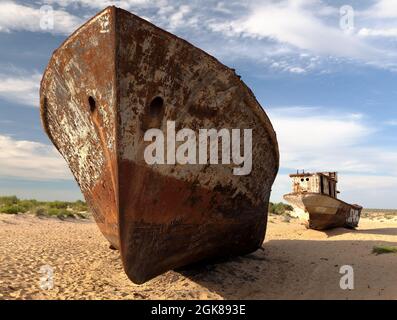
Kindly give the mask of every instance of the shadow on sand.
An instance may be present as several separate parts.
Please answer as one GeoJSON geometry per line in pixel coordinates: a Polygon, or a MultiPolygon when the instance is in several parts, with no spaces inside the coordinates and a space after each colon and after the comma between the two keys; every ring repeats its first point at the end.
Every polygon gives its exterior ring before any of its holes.
{"type": "Polygon", "coordinates": [[[334,229],[328,230],[322,232],[326,233],[328,237],[338,236],[339,235],[351,233],[354,234],[365,234],[382,235],[397,236],[397,228],[386,228],[366,229],[357,229],[338,228],[334,229]]]}
{"type": "MultiPolygon", "coordinates": [[[[231,259],[204,264],[196,264],[177,272],[197,283],[211,292],[215,293],[226,299],[345,299],[350,298],[363,299],[395,298],[397,294],[397,273],[393,271],[397,262],[397,254],[390,254],[377,256],[372,253],[372,248],[377,245],[397,245],[397,242],[350,240],[327,241],[319,240],[270,240],[263,245],[264,250],[260,250],[248,255],[231,259]],[[342,265],[353,265],[357,274],[355,281],[358,290],[340,290],[339,283],[341,275],[339,272],[342,265]]],[[[348,230],[345,232],[386,232],[395,236],[395,229],[375,230],[348,230]]],[[[343,232],[343,230],[336,230],[331,233],[343,232]]]]}

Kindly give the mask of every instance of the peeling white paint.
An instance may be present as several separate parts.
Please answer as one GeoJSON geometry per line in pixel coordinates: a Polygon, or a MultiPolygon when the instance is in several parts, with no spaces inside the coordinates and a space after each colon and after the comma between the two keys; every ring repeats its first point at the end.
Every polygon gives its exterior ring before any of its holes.
{"type": "Polygon", "coordinates": [[[110,22],[109,15],[107,14],[105,14],[99,17],[100,29],[100,33],[108,33],[110,30],[110,22]]]}

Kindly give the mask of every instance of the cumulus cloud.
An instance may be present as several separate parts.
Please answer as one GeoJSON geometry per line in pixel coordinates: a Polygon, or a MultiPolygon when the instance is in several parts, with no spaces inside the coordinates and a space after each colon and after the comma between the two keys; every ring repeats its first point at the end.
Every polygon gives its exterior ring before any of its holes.
{"type": "Polygon", "coordinates": [[[40,84],[41,74],[36,72],[29,74],[25,72],[18,71],[13,74],[0,74],[0,98],[14,103],[29,106],[39,107],[39,90],[40,84]]]}
{"type": "Polygon", "coordinates": [[[41,32],[47,32],[63,34],[67,34],[73,31],[82,23],[81,19],[63,10],[53,10],[54,25],[52,29],[47,29],[44,22],[46,18],[45,11],[41,11],[39,7],[32,7],[25,5],[19,4],[15,2],[6,0],[0,3],[0,32],[22,31],[41,32]]]}
{"type": "Polygon", "coordinates": [[[379,176],[373,175],[346,175],[346,178],[342,178],[340,181],[340,185],[343,189],[348,190],[363,191],[361,190],[372,190],[376,189],[380,190],[385,189],[392,189],[397,190],[397,176],[387,176],[383,175],[379,176]]]}
{"type": "Polygon", "coordinates": [[[46,31],[40,28],[40,5],[52,5],[54,9],[54,29],[49,32],[61,34],[69,34],[94,13],[110,5],[114,5],[129,10],[170,31],[187,38],[194,43],[199,45],[226,62],[237,58],[252,59],[259,63],[270,66],[274,61],[271,57],[281,60],[289,58],[288,67],[278,68],[279,71],[304,75],[312,71],[328,69],[325,65],[332,63],[349,63],[350,59],[356,60],[379,67],[394,70],[397,63],[397,56],[386,46],[382,47],[381,43],[374,44],[371,39],[377,37],[392,37],[396,35],[397,26],[383,24],[382,18],[394,16],[395,6],[392,0],[380,0],[368,7],[362,5],[354,7],[356,16],[369,25],[361,25],[357,32],[347,34],[339,28],[339,6],[318,0],[270,0],[257,2],[252,0],[244,1],[220,1],[208,0],[204,1],[132,0],[111,1],[107,0],[41,0],[28,5],[19,4],[15,1],[7,0],[0,3],[0,32],[24,30],[39,32],[46,31]],[[300,57],[302,53],[318,57],[316,63],[300,57]],[[346,60],[329,60],[330,56],[346,60]]]}
{"type": "Polygon", "coordinates": [[[362,37],[396,37],[397,35],[397,28],[381,29],[363,28],[358,31],[358,35],[362,37]]]}
{"type": "Polygon", "coordinates": [[[176,29],[179,26],[183,24],[184,24],[184,19],[186,16],[191,10],[191,8],[187,5],[183,5],[177,10],[179,11],[174,12],[169,18],[169,26],[171,30],[172,30],[176,29]]]}
{"type": "MultiPolygon", "coordinates": [[[[22,31],[45,32],[68,35],[75,30],[91,16],[100,10],[112,5],[137,13],[141,16],[151,21],[163,23],[167,27],[172,30],[187,23],[185,19],[186,14],[190,12],[190,7],[182,2],[170,5],[167,0],[121,0],[117,1],[101,0],[49,0],[37,1],[31,5],[20,4],[16,1],[6,0],[0,3],[0,32],[22,31]],[[45,7],[51,8],[54,22],[53,28],[47,28],[42,26],[45,21],[47,12],[45,7]],[[150,14],[146,16],[144,10],[151,10],[150,14]],[[70,12],[79,12],[77,16],[70,12]]],[[[193,19],[188,22],[192,23],[193,19]]]]}
{"type": "Polygon", "coordinates": [[[396,18],[397,16],[397,8],[395,0],[377,0],[375,1],[374,1],[373,5],[368,8],[362,12],[362,14],[368,16],[368,17],[386,19],[396,18]]]}
{"type": "Polygon", "coordinates": [[[314,53],[339,56],[342,57],[364,59],[372,59],[378,56],[380,52],[359,39],[343,32],[337,23],[330,25],[325,23],[317,13],[317,7],[323,8],[320,2],[312,1],[299,1],[286,0],[282,1],[271,1],[252,5],[247,15],[235,20],[224,22],[216,22],[210,25],[213,31],[223,32],[226,36],[235,36],[250,37],[256,39],[270,39],[287,44],[302,50],[307,50],[314,53]]]}
{"type": "MultiPolygon", "coordinates": [[[[316,170],[322,170],[319,166],[324,162],[328,164],[339,154],[341,150],[345,151],[370,134],[374,130],[362,124],[356,114],[339,115],[327,114],[320,108],[294,107],[279,108],[267,110],[270,116],[278,137],[280,145],[280,150],[282,154],[282,166],[288,168],[303,168],[308,166],[316,170]]],[[[346,153],[343,163],[347,164],[351,163],[350,157],[346,153]]],[[[339,167],[342,161],[338,161],[339,167]]],[[[342,169],[348,169],[345,165],[342,169]]]]}
{"type": "Polygon", "coordinates": [[[14,139],[10,136],[0,135],[0,176],[7,177],[14,177],[26,179],[43,180],[52,180],[56,179],[67,180],[73,179],[71,174],[67,167],[66,163],[54,147],[44,144],[32,141],[14,139]]]}
{"type": "Polygon", "coordinates": [[[353,173],[379,174],[386,171],[397,176],[397,170],[394,165],[397,161],[397,151],[369,145],[365,142],[378,130],[364,122],[362,115],[356,114],[336,114],[328,113],[322,108],[312,108],[293,107],[289,108],[280,108],[267,110],[276,130],[280,146],[281,158],[281,166],[290,170],[305,169],[320,171],[329,169],[353,173]]]}
{"type": "Polygon", "coordinates": [[[379,176],[371,175],[342,175],[339,180],[339,190],[341,190],[340,198],[351,203],[357,203],[367,208],[376,208],[395,209],[396,205],[395,200],[395,196],[397,189],[397,177],[386,175],[379,176]]]}
{"type": "Polygon", "coordinates": [[[104,9],[105,7],[113,5],[119,7],[126,9],[130,9],[136,6],[148,5],[151,2],[159,2],[164,3],[164,0],[160,1],[140,0],[114,0],[116,1],[108,0],[46,0],[40,2],[43,4],[54,4],[58,5],[62,7],[67,7],[72,5],[76,6],[77,5],[98,9],[104,9]]]}

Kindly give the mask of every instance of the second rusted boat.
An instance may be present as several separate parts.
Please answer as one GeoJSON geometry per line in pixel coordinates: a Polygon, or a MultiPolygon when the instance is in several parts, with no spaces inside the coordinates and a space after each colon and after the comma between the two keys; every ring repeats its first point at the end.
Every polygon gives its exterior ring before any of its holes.
{"type": "Polygon", "coordinates": [[[46,132],[69,166],[80,187],[102,233],[114,247],[120,249],[125,271],[133,282],[142,283],[168,270],[205,259],[250,253],[261,246],[265,235],[268,203],[272,184],[278,171],[279,157],[276,135],[268,118],[250,90],[233,71],[206,53],[183,40],[126,11],[113,7],[109,7],[87,22],[64,42],[54,53],[45,72],[41,85],[41,117],[46,132]],[[227,153],[237,156],[222,163],[207,161],[207,151],[195,164],[195,153],[186,158],[183,151],[175,160],[175,148],[182,143],[178,134],[182,131],[190,142],[191,134],[213,129],[218,140],[209,153],[225,143],[227,153]],[[166,133],[166,141],[172,143],[166,149],[167,163],[162,163],[165,154],[152,156],[148,162],[145,156],[149,143],[146,136],[150,129],[156,129],[148,135],[160,138],[162,133],[166,133]],[[251,157],[253,167],[244,174],[238,173],[239,154],[234,153],[241,148],[251,157]],[[251,149],[244,150],[245,141],[236,138],[233,133],[235,129],[252,131],[251,149]]]}
{"type": "Polygon", "coordinates": [[[361,213],[362,207],[358,205],[352,205],[337,199],[337,172],[320,172],[318,173],[299,173],[290,175],[293,181],[293,192],[288,194],[284,195],[284,199],[294,207],[295,214],[301,218],[307,220],[309,228],[320,230],[328,229],[336,227],[342,227],[353,228],[357,227],[361,213]]]}

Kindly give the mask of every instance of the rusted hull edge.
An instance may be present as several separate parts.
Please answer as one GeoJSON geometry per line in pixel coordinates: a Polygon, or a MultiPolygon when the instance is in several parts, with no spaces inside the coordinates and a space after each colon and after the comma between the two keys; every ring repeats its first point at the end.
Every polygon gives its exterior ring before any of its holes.
{"type": "Polygon", "coordinates": [[[114,122],[118,99],[115,58],[117,49],[115,28],[116,20],[115,7],[110,7],[96,15],[72,34],[53,54],[45,70],[40,87],[40,115],[42,124],[47,135],[69,165],[76,181],[80,187],[85,198],[102,233],[114,247],[119,248],[120,243],[118,228],[118,180],[116,154],[115,150],[117,130],[114,122]],[[89,140],[88,144],[95,146],[88,155],[81,140],[89,140]],[[101,165],[95,165],[90,159],[91,155],[103,160],[101,165]],[[92,110],[88,99],[91,95],[96,97],[95,106],[92,110]],[[97,91],[111,94],[100,99],[97,91]],[[80,43],[79,55],[72,55],[80,43]],[[84,129],[85,137],[77,130],[84,129]],[[82,176],[90,177],[87,181],[83,181],[82,176]],[[95,170],[97,174],[91,174],[89,170],[95,170]],[[67,82],[68,77],[76,82],[67,82]],[[73,141],[79,143],[73,146],[73,141]]]}
{"type": "MultiPolygon", "coordinates": [[[[114,6],[110,7],[112,17],[112,29],[114,30],[113,45],[114,68],[113,72],[115,81],[113,84],[114,101],[115,101],[114,107],[115,111],[115,123],[116,123],[114,132],[116,149],[116,157],[115,164],[116,162],[115,175],[116,175],[115,179],[116,183],[115,190],[115,201],[117,222],[118,224],[116,231],[117,233],[114,238],[118,242],[113,246],[120,251],[122,258],[123,256],[121,244],[120,225],[120,215],[119,182],[119,158],[117,155],[117,147],[119,144],[119,132],[118,127],[119,119],[118,119],[120,112],[119,108],[120,104],[120,89],[118,85],[119,81],[118,72],[119,64],[117,59],[116,59],[119,47],[117,24],[117,8],[114,6]]],[[[123,263],[124,268],[125,270],[124,261],[123,263]]]]}

